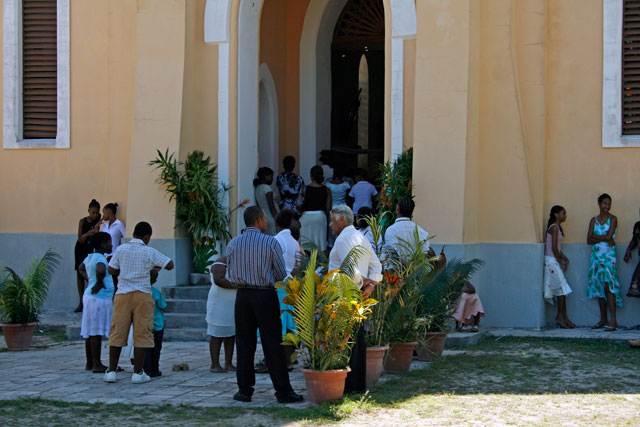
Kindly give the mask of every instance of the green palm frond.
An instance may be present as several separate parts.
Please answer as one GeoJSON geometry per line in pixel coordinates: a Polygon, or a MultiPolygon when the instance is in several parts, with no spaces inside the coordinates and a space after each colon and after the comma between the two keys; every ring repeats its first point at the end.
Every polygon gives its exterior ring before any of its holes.
{"type": "Polygon", "coordinates": [[[316,251],[311,254],[304,278],[301,283],[300,297],[296,301],[294,308],[294,317],[297,327],[297,334],[301,341],[303,346],[313,350],[313,346],[315,331],[315,300],[316,288],[315,279],[316,251]]]}
{"type": "MultiPolygon", "coordinates": [[[[342,300],[351,301],[362,302],[362,293],[359,288],[347,274],[343,273],[337,273],[332,276],[330,280],[330,284],[336,287],[337,298],[342,300]]],[[[328,297],[331,299],[336,299],[331,296],[328,297]]]]}
{"type": "Polygon", "coordinates": [[[349,252],[340,265],[339,270],[350,278],[354,278],[355,276],[358,261],[361,257],[367,254],[367,250],[362,246],[356,244],[349,252]]]}
{"type": "Polygon", "coordinates": [[[14,270],[9,267],[5,267],[6,276],[3,281],[0,291],[0,303],[4,317],[11,323],[28,323],[37,321],[37,312],[46,300],[49,285],[57,268],[61,261],[61,256],[49,249],[42,258],[36,259],[27,270],[24,279],[14,270]]]}

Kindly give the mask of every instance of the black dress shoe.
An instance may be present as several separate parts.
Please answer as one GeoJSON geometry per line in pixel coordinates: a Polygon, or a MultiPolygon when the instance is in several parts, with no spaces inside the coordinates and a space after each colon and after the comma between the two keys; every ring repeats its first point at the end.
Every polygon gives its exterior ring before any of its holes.
{"type": "Polygon", "coordinates": [[[245,402],[251,402],[251,396],[245,394],[240,392],[236,392],[238,393],[234,394],[233,399],[238,401],[245,402]]]}
{"type": "Polygon", "coordinates": [[[304,400],[302,395],[300,395],[292,391],[290,393],[284,396],[278,397],[277,398],[278,403],[291,403],[300,402],[304,400]]]}
{"type": "Polygon", "coordinates": [[[148,374],[149,376],[153,378],[153,377],[157,377],[162,376],[162,372],[158,370],[159,371],[153,371],[148,374]]]}

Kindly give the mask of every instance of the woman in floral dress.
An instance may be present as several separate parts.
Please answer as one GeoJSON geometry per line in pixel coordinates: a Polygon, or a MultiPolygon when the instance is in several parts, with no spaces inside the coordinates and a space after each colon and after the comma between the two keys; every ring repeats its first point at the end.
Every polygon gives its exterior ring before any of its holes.
{"type": "Polygon", "coordinates": [[[612,198],[606,193],[599,196],[598,201],[600,212],[598,216],[591,219],[588,232],[587,243],[593,245],[592,250],[588,275],[587,298],[598,298],[600,313],[600,320],[592,329],[597,329],[606,325],[605,331],[610,332],[617,329],[616,308],[623,306],[616,263],[615,241],[617,224],[617,218],[610,213],[612,198]],[[607,306],[610,312],[610,321],[607,323],[607,306]]]}

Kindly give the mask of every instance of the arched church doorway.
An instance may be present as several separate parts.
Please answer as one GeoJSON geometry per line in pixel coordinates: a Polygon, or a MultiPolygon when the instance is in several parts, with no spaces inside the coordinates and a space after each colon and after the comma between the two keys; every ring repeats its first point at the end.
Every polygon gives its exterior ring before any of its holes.
{"type": "Polygon", "coordinates": [[[384,50],[385,38],[384,6],[382,0],[348,0],[341,13],[334,28],[331,49],[331,145],[335,165],[348,172],[360,168],[365,169],[370,176],[377,174],[378,164],[384,161],[384,140],[385,54],[384,50]]]}
{"type": "Polygon", "coordinates": [[[258,167],[270,167],[277,175],[278,169],[278,156],[279,152],[278,135],[278,108],[276,88],[270,70],[266,63],[260,65],[259,78],[259,95],[258,100],[259,104],[258,141],[258,167]]]}

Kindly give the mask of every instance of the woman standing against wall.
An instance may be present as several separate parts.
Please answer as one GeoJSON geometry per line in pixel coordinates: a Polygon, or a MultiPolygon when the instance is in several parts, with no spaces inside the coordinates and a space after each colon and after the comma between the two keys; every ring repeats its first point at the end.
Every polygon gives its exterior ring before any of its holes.
{"type": "Polygon", "coordinates": [[[600,211],[599,215],[591,219],[588,231],[587,242],[592,248],[588,277],[587,294],[588,298],[598,298],[600,313],[600,320],[592,329],[597,329],[606,325],[605,331],[610,332],[617,329],[616,308],[623,306],[616,263],[615,241],[617,225],[617,218],[610,213],[612,197],[605,193],[598,197],[598,203],[600,211]],[[610,312],[610,321],[607,323],[607,306],[610,312]]]}
{"type": "Polygon", "coordinates": [[[256,205],[264,210],[267,218],[267,229],[266,234],[273,236],[276,234],[275,223],[275,218],[278,212],[273,194],[273,190],[271,186],[274,174],[273,170],[267,167],[261,167],[257,173],[258,177],[254,181],[256,205]]]}
{"type": "Polygon", "coordinates": [[[84,217],[79,221],[77,233],[78,237],[74,249],[75,263],[75,267],[77,279],[77,287],[79,298],[79,304],[74,312],[82,312],[83,308],[82,300],[85,289],[85,280],[80,273],[78,269],[88,255],[94,251],[90,243],[90,239],[95,233],[100,231],[100,223],[101,219],[100,210],[100,204],[93,198],[88,207],[88,216],[84,217]]]}
{"type": "Polygon", "coordinates": [[[568,267],[569,261],[562,251],[562,242],[564,234],[561,224],[565,221],[567,216],[566,211],[562,206],[556,205],[551,208],[546,233],[546,239],[544,257],[544,299],[553,305],[555,296],[557,300],[557,315],[555,319],[557,327],[566,329],[573,328],[576,326],[568,318],[566,306],[566,295],[572,292],[564,274],[568,267]]]}

